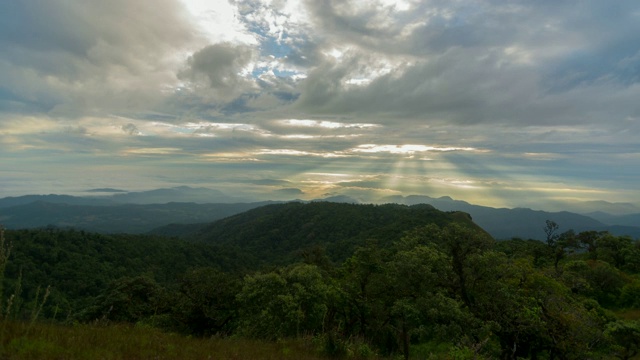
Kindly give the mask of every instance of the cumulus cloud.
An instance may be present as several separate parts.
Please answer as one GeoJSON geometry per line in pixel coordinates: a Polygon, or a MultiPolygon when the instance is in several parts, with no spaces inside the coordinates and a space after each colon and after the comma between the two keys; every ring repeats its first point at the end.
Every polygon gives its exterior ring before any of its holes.
{"type": "Polygon", "coordinates": [[[252,52],[249,47],[241,45],[235,46],[228,43],[222,43],[208,46],[194,53],[187,61],[188,67],[179,73],[179,78],[198,84],[204,80],[204,84],[212,89],[216,92],[217,97],[227,100],[234,98],[252,88],[252,82],[248,76],[243,76],[242,73],[247,71],[247,67],[252,57],[252,52]]]}

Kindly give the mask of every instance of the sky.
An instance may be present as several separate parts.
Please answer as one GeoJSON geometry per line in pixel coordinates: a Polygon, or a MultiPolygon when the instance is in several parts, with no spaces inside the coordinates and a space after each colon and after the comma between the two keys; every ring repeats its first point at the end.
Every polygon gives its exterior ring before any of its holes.
{"type": "Polygon", "coordinates": [[[0,197],[28,194],[80,194],[99,187],[135,191],[178,186],[205,187],[256,200],[310,199],[344,194],[365,202],[396,195],[446,196],[488,206],[548,209],[554,204],[578,201],[640,202],[640,4],[635,0],[600,1],[494,0],[300,0],[25,0],[0,2],[0,197]]]}

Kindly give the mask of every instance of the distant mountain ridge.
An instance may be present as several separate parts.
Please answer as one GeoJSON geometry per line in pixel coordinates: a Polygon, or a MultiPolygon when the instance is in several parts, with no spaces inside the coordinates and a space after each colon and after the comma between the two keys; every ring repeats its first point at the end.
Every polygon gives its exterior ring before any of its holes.
{"type": "Polygon", "coordinates": [[[50,226],[65,228],[74,228],[101,233],[147,233],[153,229],[171,224],[209,223],[229,216],[272,203],[268,202],[224,204],[169,203],[165,204],[141,204],[91,205],[82,205],[37,201],[32,203],[10,207],[0,208],[0,224],[11,229],[34,228],[50,226]]]}
{"type": "Polygon", "coordinates": [[[506,208],[495,208],[470,204],[464,201],[453,199],[449,197],[432,198],[427,196],[415,195],[409,196],[395,196],[384,198],[383,201],[409,205],[424,203],[429,204],[442,211],[462,211],[470,214],[475,222],[497,239],[508,239],[514,237],[543,240],[545,235],[543,230],[546,220],[551,220],[560,225],[560,231],[566,231],[571,229],[577,232],[591,230],[608,231],[615,235],[627,235],[640,239],[640,227],[634,225],[616,224],[606,224],[588,216],[566,211],[558,212],[551,212],[521,208],[510,209],[506,208]]]}
{"type": "Polygon", "coordinates": [[[104,205],[127,204],[164,204],[172,202],[189,202],[201,204],[212,203],[243,203],[254,202],[238,196],[230,196],[218,190],[206,188],[196,188],[185,186],[157,189],[142,191],[129,192],[122,190],[108,188],[87,190],[88,196],[78,196],[51,194],[43,195],[29,195],[0,198],[0,208],[28,204],[36,201],[40,201],[52,203],[61,203],[73,205],[96,205],[100,206],[104,205]],[[107,195],[96,195],[96,193],[107,193],[107,195]]]}
{"type": "Polygon", "coordinates": [[[632,214],[640,214],[640,207],[631,203],[612,203],[604,201],[582,201],[584,202],[568,203],[564,203],[560,205],[563,210],[583,214],[588,214],[596,212],[602,212],[616,216],[620,216],[632,214]]]}
{"type": "Polygon", "coordinates": [[[586,215],[595,219],[601,222],[609,225],[632,226],[640,226],[640,213],[635,214],[617,215],[613,215],[608,213],[602,212],[594,212],[586,215]]]}
{"type": "Polygon", "coordinates": [[[45,202],[55,204],[82,205],[96,205],[103,206],[116,204],[108,198],[96,197],[82,197],[67,195],[48,194],[50,195],[26,195],[14,197],[6,197],[0,199],[0,209],[29,204],[36,202],[45,202]]]}
{"type": "MultiPolygon", "coordinates": [[[[175,236],[187,234],[196,230],[185,224],[205,224],[268,204],[280,203],[284,201],[242,202],[240,197],[228,196],[217,189],[182,187],[135,192],[122,192],[109,188],[93,190],[110,190],[109,195],[97,196],[90,190],[91,196],[49,195],[29,195],[0,198],[0,223],[9,228],[31,228],[48,226],[71,227],[104,233],[142,233],[154,230],[158,233],[175,236]]],[[[495,239],[507,239],[515,237],[544,240],[543,228],[547,219],[559,223],[561,232],[571,229],[577,232],[589,230],[608,231],[615,235],[628,235],[634,238],[640,238],[640,214],[615,215],[601,211],[586,215],[567,211],[551,212],[521,208],[508,209],[475,205],[448,197],[433,198],[426,195],[392,196],[379,199],[377,203],[392,203],[404,205],[428,204],[442,211],[460,211],[470,214],[474,222],[491,234],[495,239]]],[[[345,196],[334,196],[329,198],[312,200],[339,203],[356,204],[358,200],[345,196]]],[[[591,205],[602,203],[604,208],[611,208],[633,210],[633,204],[616,204],[591,201],[591,205]]]]}

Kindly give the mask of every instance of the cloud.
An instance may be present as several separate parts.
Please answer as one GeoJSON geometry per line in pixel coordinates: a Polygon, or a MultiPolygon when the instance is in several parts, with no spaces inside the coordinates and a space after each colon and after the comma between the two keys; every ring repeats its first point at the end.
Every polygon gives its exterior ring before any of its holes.
{"type": "MultiPolygon", "coordinates": [[[[113,1],[108,3],[51,1],[37,6],[27,2],[1,4],[0,43],[6,49],[0,57],[0,101],[8,111],[66,116],[114,113],[139,116],[139,112],[162,111],[178,119],[188,113],[200,117],[227,117],[250,113],[270,121],[274,113],[292,112],[309,116],[345,116],[349,118],[394,119],[416,123],[488,123],[521,125],[536,122],[568,124],[597,121],[601,114],[629,107],[637,92],[638,54],[633,45],[638,24],[634,3],[626,1],[604,8],[593,2],[577,10],[565,3],[525,3],[414,1],[396,2],[374,1],[361,4],[337,2],[290,2],[238,1],[196,18],[193,12],[207,10],[187,1],[191,14],[177,1],[113,1]],[[213,24],[224,13],[234,18],[231,37],[213,24]],[[607,91],[607,100],[596,104],[593,97],[607,91]]],[[[619,117],[637,116],[636,111],[619,117]]]]}
{"type": "Polygon", "coordinates": [[[333,121],[319,120],[310,120],[288,119],[286,120],[282,120],[279,122],[286,126],[312,128],[337,129],[347,128],[348,129],[356,128],[360,129],[365,128],[374,128],[380,126],[376,124],[354,123],[355,124],[337,122],[333,121]]]}
{"type": "Polygon", "coordinates": [[[110,188],[95,188],[97,189],[93,189],[85,190],[85,192],[96,193],[124,193],[129,192],[126,190],[110,188]]]}
{"type": "Polygon", "coordinates": [[[256,185],[271,186],[291,186],[291,182],[287,180],[275,179],[257,179],[253,180],[248,180],[244,181],[244,182],[256,185]]]}
{"type": "Polygon", "coordinates": [[[485,199],[531,197],[522,188],[541,189],[548,185],[553,193],[572,186],[585,190],[578,195],[611,193],[586,190],[620,188],[619,199],[637,193],[638,139],[640,132],[640,58],[637,39],[640,13],[636,1],[622,0],[612,4],[586,0],[577,5],[564,1],[446,1],[442,0],[304,1],[243,0],[211,2],[190,0],[128,1],[26,0],[0,2],[0,150],[5,156],[3,166],[13,174],[22,174],[22,167],[41,184],[79,181],[80,174],[129,174],[125,184],[107,182],[105,176],[94,176],[100,184],[72,188],[119,187],[132,188],[132,184],[191,181],[255,194],[276,188],[299,189],[306,197],[348,191],[352,194],[397,194],[410,191],[430,192],[434,195],[468,195],[480,188],[485,199]]]}
{"type": "Polygon", "coordinates": [[[140,135],[141,133],[135,125],[131,123],[124,124],[121,128],[124,132],[130,135],[140,135]]]}
{"type": "Polygon", "coordinates": [[[170,155],[175,154],[183,153],[183,149],[179,148],[163,147],[147,147],[145,148],[130,148],[123,151],[122,155],[127,156],[131,155],[142,156],[170,155]]]}
{"type": "Polygon", "coordinates": [[[286,188],[282,189],[278,189],[273,191],[275,193],[279,195],[292,196],[304,195],[304,193],[302,190],[295,188],[286,188]]]}
{"type": "MultiPolygon", "coordinates": [[[[633,83],[637,76],[636,51],[632,40],[638,26],[636,6],[629,2],[622,2],[607,10],[593,2],[578,11],[564,3],[537,3],[517,2],[510,5],[493,2],[478,2],[474,3],[429,1],[414,4],[409,12],[386,7],[381,3],[371,2],[360,7],[351,7],[334,2],[309,3],[313,19],[321,31],[315,38],[324,38],[324,54],[317,57],[301,87],[301,97],[296,105],[305,112],[329,115],[346,115],[355,117],[401,119],[405,122],[474,124],[487,123],[517,126],[539,123],[560,125],[598,122],[606,113],[615,114],[632,106],[630,101],[638,89],[618,86],[633,83]],[[388,21],[366,21],[375,18],[371,13],[388,15],[388,21]],[[605,102],[597,94],[608,94],[605,102]],[[328,56],[332,51],[339,56],[328,56]]],[[[621,114],[614,122],[619,122],[626,114],[621,114]]]]}
{"type": "Polygon", "coordinates": [[[179,78],[198,84],[204,80],[205,85],[209,87],[215,91],[218,98],[229,100],[238,96],[252,88],[252,83],[247,76],[240,75],[249,63],[252,57],[252,52],[249,47],[241,45],[235,46],[228,43],[210,45],[194,53],[187,61],[187,68],[178,74],[179,78]]]}
{"type": "Polygon", "coordinates": [[[416,153],[433,152],[467,151],[479,151],[478,149],[467,147],[447,147],[431,146],[411,144],[399,145],[386,145],[364,144],[350,150],[351,151],[357,153],[379,153],[402,154],[407,154],[412,155],[416,153]]]}
{"type": "Polygon", "coordinates": [[[167,0],[154,1],[146,0],[133,2],[120,0],[106,2],[53,0],[44,2],[28,0],[17,2],[1,2],[0,7],[0,46],[4,49],[0,57],[0,77],[3,81],[0,98],[9,99],[13,102],[12,110],[20,112],[47,112],[62,115],[75,115],[97,110],[110,111],[120,107],[129,111],[152,107],[161,95],[164,87],[175,83],[175,76],[171,68],[177,60],[176,55],[199,43],[198,37],[188,23],[185,11],[175,1],[167,0]]]}

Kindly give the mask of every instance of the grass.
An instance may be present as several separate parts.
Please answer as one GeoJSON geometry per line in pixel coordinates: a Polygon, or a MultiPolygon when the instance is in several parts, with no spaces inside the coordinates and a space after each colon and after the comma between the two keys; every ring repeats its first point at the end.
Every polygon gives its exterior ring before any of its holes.
{"type": "Polygon", "coordinates": [[[266,342],[254,340],[229,338],[225,339],[217,338],[203,339],[168,333],[153,328],[128,325],[111,325],[107,326],[89,325],[81,325],[67,326],[38,323],[32,326],[28,323],[8,321],[0,340],[0,359],[18,359],[22,360],[37,359],[207,359],[296,359],[306,360],[327,359],[319,355],[317,348],[310,339],[302,339],[273,342],[266,342]]]}
{"type": "Polygon", "coordinates": [[[620,319],[629,320],[636,320],[640,321],[640,309],[627,309],[625,310],[617,311],[616,314],[620,319]]]}

